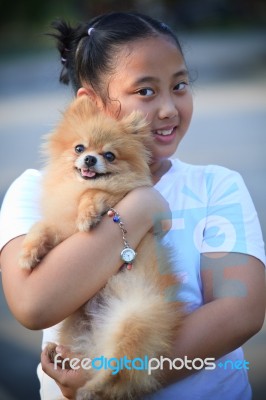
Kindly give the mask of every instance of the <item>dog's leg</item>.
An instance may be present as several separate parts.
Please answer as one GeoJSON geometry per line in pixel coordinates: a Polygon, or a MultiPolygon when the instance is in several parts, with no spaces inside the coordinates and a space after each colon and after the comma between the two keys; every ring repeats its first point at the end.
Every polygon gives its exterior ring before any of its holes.
{"type": "Polygon", "coordinates": [[[77,226],[79,231],[84,231],[84,232],[88,231],[98,224],[101,220],[102,216],[109,208],[114,206],[121,198],[121,196],[114,196],[110,195],[110,193],[102,191],[95,191],[95,193],[91,193],[89,194],[85,193],[82,197],[79,205],[77,221],[77,226]]]}
{"type": "Polygon", "coordinates": [[[27,235],[22,245],[22,250],[20,254],[19,260],[19,264],[21,268],[29,270],[35,267],[48,252],[60,242],[62,241],[58,232],[52,227],[45,224],[41,222],[37,222],[32,228],[27,235]]]}

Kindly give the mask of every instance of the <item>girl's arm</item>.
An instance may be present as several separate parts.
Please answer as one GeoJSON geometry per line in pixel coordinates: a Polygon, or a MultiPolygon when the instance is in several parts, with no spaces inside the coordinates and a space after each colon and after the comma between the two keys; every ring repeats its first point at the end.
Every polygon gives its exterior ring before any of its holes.
{"type": "MultiPolygon", "coordinates": [[[[242,345],[262,328],[265,315],[265,269],[262,263],[254,257],[236,253],[209,253],[202,256],[202,279],[205,304],[194,312],[186,316],[183,325],[178,333],[172,353],[170,358],[187,358],[191,360],[198,358],[204,359],[208,357],[217,359],[242,345]]],[[[166,385],[197,371],[184,368],[180,370],[165,370],[166,385]]]]}
{"type": "MultiPolygon", "coordinates": [[[[24,236],[18,237],[9,242],[2,251],[1,256],[2,277],[4,293],[11,312],[25,326],[31,329],[42,329],[58,323],[77,309],[105,285],[109,277],[116,273],[121,265],[120,253],[123,247],[122,236],[119,226],[112,221],[108,216],[104,216],[100,224],[89,233],[77,233],[67,239],[52,250],[48,254],[33,271],[26,271],[19,268],[18,263],[18,257],[24,236]]],[[[153,226],[153,218],[156,214],[169,211],[168,204],[158,192],[152,188],[145,187],[132,190],[116,207],[128,231],[127,238],[132,248],[136,248],[141,239],[153,226]]]]}

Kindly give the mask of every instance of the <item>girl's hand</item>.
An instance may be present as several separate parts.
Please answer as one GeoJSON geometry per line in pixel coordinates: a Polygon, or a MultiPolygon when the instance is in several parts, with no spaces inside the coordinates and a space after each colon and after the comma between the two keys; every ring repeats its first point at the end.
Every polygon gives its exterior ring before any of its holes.
{"type": "MultiPolygon", "coordinates": [[[[75,369],[61,367],[65,364],[60,363],[60,362],[56,364],[51,361],[48,354],[47,347],[41,352],[41,363],[43,371],[49,376],[56,382],[65,398],[72,400],[76,399],[77,390],[83,386],[88,379],[86,372],[83,368],[75,369]]],[[[68,359],[72,359],[76,357],[76,355],[71,354],[67,348],[63,346],[58,346],[56,349],[57,354],[60,354],[60,360],[68,359]]],[[[67,362],[65,365],[69,365],[67,362]]]]}

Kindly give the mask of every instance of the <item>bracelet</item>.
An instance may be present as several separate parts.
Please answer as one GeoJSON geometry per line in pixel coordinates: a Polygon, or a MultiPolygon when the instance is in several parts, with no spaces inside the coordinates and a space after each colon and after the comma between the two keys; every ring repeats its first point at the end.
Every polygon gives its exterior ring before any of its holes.
{"type": "Polygon", "coordinates": [[[132,264],[136,256],[136,252],[130,247],[126,239],[126,234],[127,232],[122,221],[120,216],[117,211],[113,208],[110,208],[107,213],[108,216],[113,218],[113,222],[118,223],[120,230],[121,228],[123,242],[124,244],[124,249],[122,250],[120,255],[127,269],[129,270],[132,268],[132,264]]]}

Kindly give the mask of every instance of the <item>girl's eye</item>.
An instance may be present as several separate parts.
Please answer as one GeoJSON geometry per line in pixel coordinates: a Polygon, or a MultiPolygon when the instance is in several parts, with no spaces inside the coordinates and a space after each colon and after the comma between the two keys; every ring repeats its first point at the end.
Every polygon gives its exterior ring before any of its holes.
{"type": "Polygon", "coordinates": [[[112,162],[114,161],[116,157],[115,156],[112,152],[107,152],[103,154],[103,156],[108,162],[112,162]]]}
{"type": "Polygon", "coordinates": [[[80,144],[76,146],[75,147],[75,152],[78,154],[82,154],[80,153],[84,152],[85,148],[85,146],[81,144],[80,144]]]}
{"type": "Polygon", "coordinates": [[[179,91],[183,91],[181,90],[187,89],[185,88],[189,85],[188,84],[187,82],[181,82],[177,84],[174,88],[174,90],[179,91]]]}
{"type": "Polygon", "coordinates": [[[145,88],[138,90],[137,93],[142,96],[150,96],[154,95],[154,90],[149,88],[145,88]]]}

